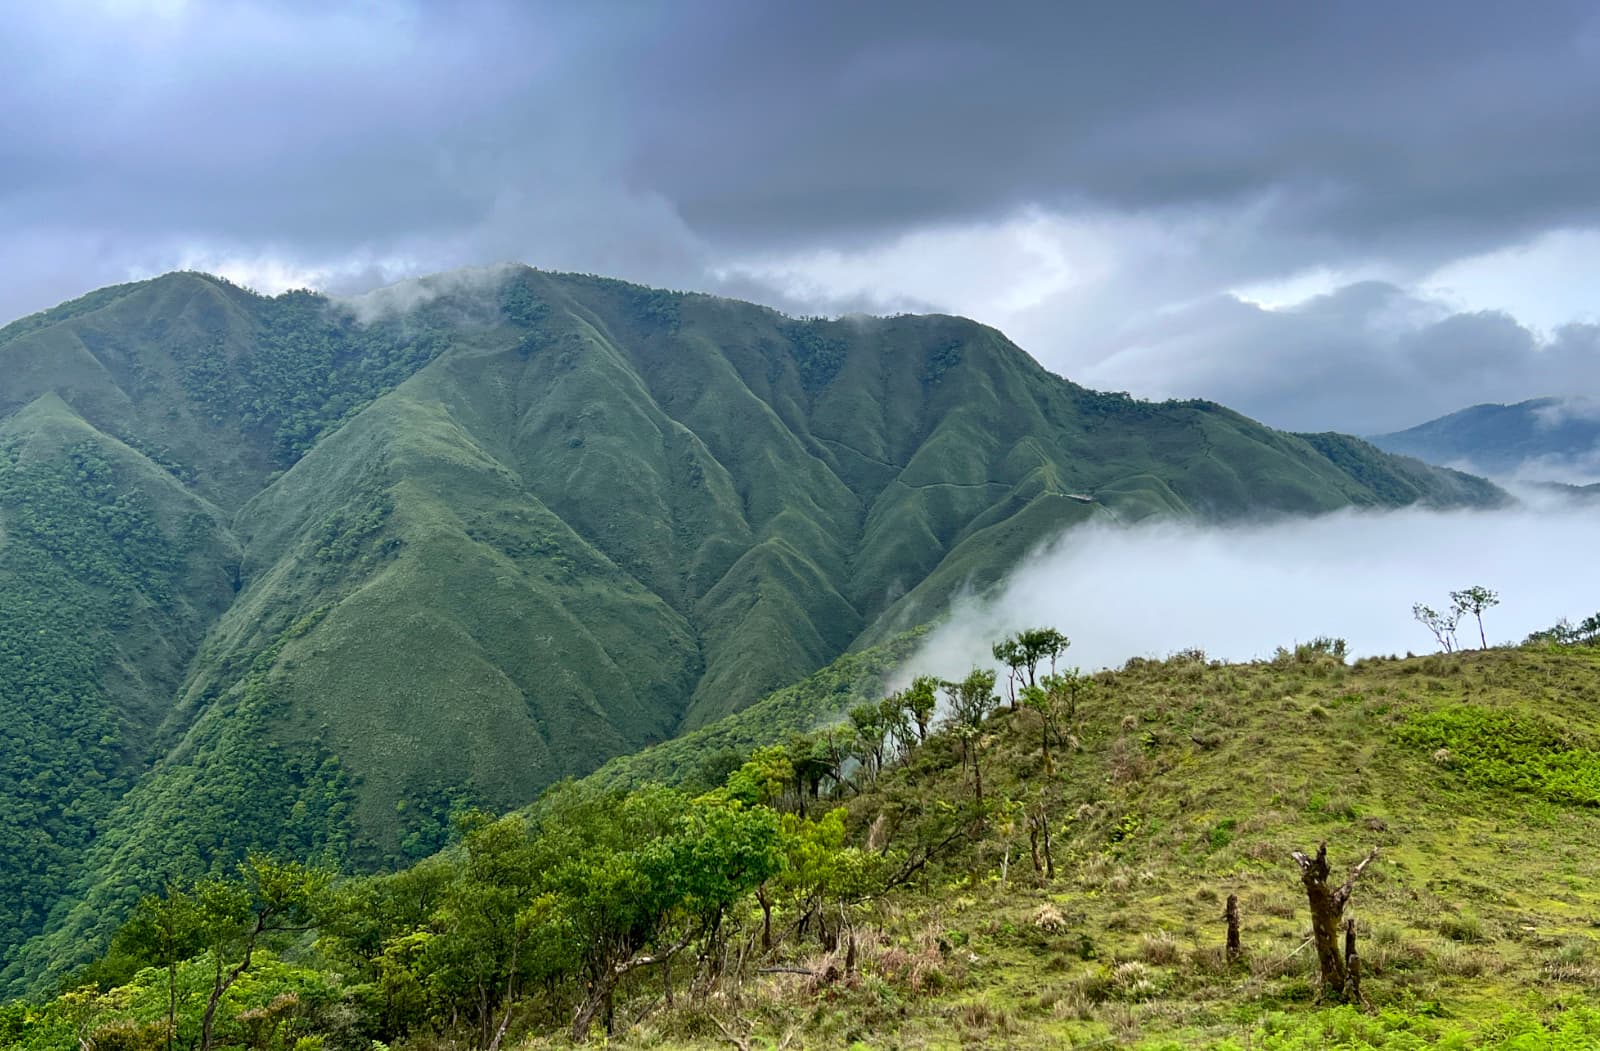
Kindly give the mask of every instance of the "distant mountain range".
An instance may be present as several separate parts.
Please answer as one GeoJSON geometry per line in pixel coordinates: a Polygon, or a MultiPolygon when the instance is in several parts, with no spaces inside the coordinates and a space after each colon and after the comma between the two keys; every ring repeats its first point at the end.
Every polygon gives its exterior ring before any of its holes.
{"type": "Polygon", "coordinates": [[[992,584],[1034,546],[1083,520],[1321,512],[1351,506],[1485,506],[1505,499],[1489,482],[1387,454],[1354,437],[1278,433],[1210,402],[1150,403],[1087,390],[1049,373],[995,330],[954,316],[798,320],[755,305],[589,277],[508,268],[439,276],[342,304],[305,291],[269,297],[190,272],[106,289],[0,329],[0,954],[13,987],[70,965],[140,894],[258,847],[372,868],[435,851],[461,807],[508,808],[616,756],[708,726],[841,656],[935,617],[958,589],[992,584]]]}
{"type": "Polygon", "coordinates": [[[1501,478],[1582,485],[1600,482],[1600,401],[1571,398],[1543,398],[1512,404],[1486,404],[1474,406],[1399,432],[1371,437],[1370,441],[1383,450],[1501,478]]]}

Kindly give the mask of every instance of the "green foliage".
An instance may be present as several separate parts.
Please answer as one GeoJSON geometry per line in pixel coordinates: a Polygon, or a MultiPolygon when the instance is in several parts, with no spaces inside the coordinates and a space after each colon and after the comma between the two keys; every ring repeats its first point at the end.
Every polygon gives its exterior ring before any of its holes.
{"type": "MultiPolygon", "coordinates": [[[[556,781],[660,742],[608,774],[625,783],[683,779],[716,750],[746,753],[871,701],[884,762],[907,747],[925,690],[883,708],[880,683],[906,628],[931,620],[960,587],[989,585],[1043,538],[1094,516],[1320,511],[1356,504],[1493,502],[1495,492],[1360,449],[1361,479],[1314,448],[1205,403],[1154,404],[1090,393],[1046,372],[994,331],[951,317],[797,321],[748,304],[519,268],[423,285],[418,305],[367,321],[308,291],[264,298],[205,275],[179,274],[93,294],[0,333],[0,432],[8,446],[0,496],[0,700],[9,715],[0,800],[0,949],[9,989],[52,981],[100,949],[119,918],[168,879],[228,869],[252,846],[368,867],[410,860],[449,842],[452,816],[470,805],[519,806],[556,781]]],[[[861,741],[828,738],[793,756],[795,778],[821,790],[849,776],[861,741]]]]}
{"type": "Polygon", "coordinates": [[[1329,662],[1344,664],[1348,655],[1348,643],[1342,638],[1319,636],[1307,642],[1295,644],[1292,650],[1279,646],[1275,652],[1273,662],[1279,664],[1311,664],[1329,662]]]}
{"type": "MultiPolygon", "coordinates": [[[[260,302],[260,317],[251,352],[240,360],[230,356],[228,347],[219,340],[186,348],[180,358],[184,391],[216,425],[232,425],[268,436],[274,459],[285,466],[299,459],[323,435],[447,350],[450,341],[440,318],[427,316],[365,325],[331,306],[325,297],[300,289],[260,302]]],[[[536,318],[532,305],[518,303],[519,319],[536,318]]]]}
{"type": "Polygon", "coordinates": [[[1014,706],[1017,702],[1017,690],[1023,686],[1036,686],[1038,682],[1038,668],[1047,660],[1049,673],[1054,673],[1057,659],[1070,645],[1070,639],[1053,628],[1023,629],[994,644],[991,650],[995,660],[1006,667],[1008,674],[1007,690],[1014,706]]]}
{"type": "MultiPolygon", "coordinates": [[[[886,677],[912,652],[925,633],[921,630],[904,634],[876,647],[846,654],[824,668],[737,713],[653,747],[613,760],[590,776],[593,783],[608,787],[631,787],[651,782],[707,789],[720,784],[751,750],[812,728],[820,721],[843,718],[850,708],[880,694],[886,677]]],[[[917,694],[930,722],[937,700],[935,678],[924,678],[917,694]]]]}
{"type": "Polygon", "coordinates": [[[1358,438],[1334,433],[1297,435],[1369,491],[1382,504],[1418,502],[1437,505],[1441,495],[1475,500],[1491,506],[1505,502],[1508,498],[1489,482],[1464,473],[1430,467],[1422,462],[1384,454],[1375,446],[1358,438]]]}
{"type": "Polygon", "coordinates": [[[1575,624],[1564,618],[1549,628],[1532,633],[1525,641],[1524,645],[1587,646],[1600,646],[1600,612],[1584,618],[1575,624]]]}
{"type": "Polygon", "coordinates": [[[1451,592],[1450,597],[1453,609],[1462,617],[1471,614],[1479,627],[1480,635],[1480,646],[1487,648],[1487,642],[1482,619],[1485,611],[1499,604],[1500,600],[1497,592],[1481,586],[1473,586],[1468,588],[1451,592]]]}
{"type": "Polygon", "coordinates": [[[848,353],[848,344],[831,332],[833,325],[819,320],[784,323],[778,329],[790,344],[794,362],[804,388],[814,393],[826,387],[843,367],[848,353]]]}
{"type": "Polygon", "coordinates": [[[934,676],[920,675],[900,694],[900,700],[917,729],[919,742],[925,739],[937,707],[937,692],[940,683],[934,676]]]}
{"type": "Polygon", "coordinates": [[[1423,1051],[1429,1049],[1488,1051],[1580,1051],[1600,1044],[1600,1011],[1578,1004],[1546,1022],[1525,1011],[1510,1011],[1487,1027],[1467,1026],[1400,1009],[1367,1012],[1352,1006],[1340,1006],[1302,1015],[1283,1012],[1270,1013],[1245,1039],[1235,1038],[1198,1043],[1147,1040],[1138,1045],[1141,1051],[1176,1051],[1180,1048],[1200,1048],[1206,1051],[1320,1051],[1332,1047],[1345,1051],[1423,1051]]]}
{"type": "Polygon", "coordinates": [[[1558,803],[1600,806],[1600,752],[1575,739],[1558,725],[1537,716],[1495,711],[1465,706],[1452,706],[1413,717],[1398,732],[1401,740],[1436,755],[1436,761],[1479,785],[1534,794],[1558,803]]]}
{"type": "MultiPolygon", "coordinates": [[[[488,1034],[520,990],[580,983],[589,996],[608,998],[622,973],[655,960],[642,952],[670,955],[691,938],[714,938],[730,908],[783,865],[780,822],[773,810],[739,801],[739,792],[766,775],[754,773],[698,800],[656,786],[623,795],[570,786],[550,794],[530,816],[472,820],[459,857],[347,887],[324,930],[333,955],[362,969],[384,996],[377,1035],[388,1038],[463,1013],[480,1034],[488,1034]]],[[[771,770],[771,753],[753,761],[752,770],[771,770]]]]}
{"type": "Polygon", "coordinates": [[[104,287],[46,311],[37,312],[6,325],[0,329],[0,345],[47,327],[94,312],[132,293],[139,287],[138,283],[104,287]]]}
{"type": "Polygon", "coordinates": [[[135,623],[142,607],[171,603],[177,570],[176,547],[156,524],[144,492],[122,486],[111,463],[91,445],[76,445],[55,457],[31,455],[15,440],[0,444],[0,507],[5,535],[0,554],[0,725],[0,868],[0,945],[16,945],[42,928],[46,914],[75,875],[99,819],[128,786],[131,772],[124,723],[102,681],[113,635],[135,623]]]}
{"type": "Polygon", "coordinates": [[[218,1048],[490,1046],[522,1046],[607,1029],[612,1046],[704,1046],[723,1035],[707,1016],[737,1001],[741,1038],[760,1043],[1072,1046],[1121,1032],[1131,1047],[1568,1049],[1593,1045],[1600,1023],[1581,995],[1593,979],[1586,899],[1600,883],[1600,867],[1573,845],[1593,834],[1600,812],[1505,782],[1495,763],[1521,768],[1556,755],[1556,766],[1531,776],[1564,785],[1560,755],[1581,753],[1600,724],[1600,665],[1579,651],[1504,650],[1335,666],[1321,650],[1315,660],[1226,665],[1184,655],[1092,675],[1044,673],[1035,688],[1066,693],[1076,678],[1095,700],[1076,705],[1068,772],[1045,775],[1034,717],[996,709],[993,677],[983,671],[948,687],[965,714],[884,755],[872,783],[833,776],[818,794],[806,770],[820,755],[835,773],[863,723],[908,710],[903,693],[862,709],[842,733],[826,728],[748,753],[720,785],[695,795],[650,784],[630,792],[567,783],[519,815],[463,815],[460,846],[395,874],[347,879],[327,894],[317,873],[260,859],[143,902],[97,972],[106,984],[0,1010],[0,1048],[161,1047],[169,1010],[178,1047],[200,1045],[210,1002],[218,1048]],[[1338,835],[1343,847],[1382,842],[1387,863],[1363,885],[1359,920],[1367,1009],[1319,1007],[1294,950],[1304,939],[1303,900],[1278,843],[1338,835]],[[1245,961],[1222,963],[1218,870],[1245,910],[1245,961]],[[975,801],[960,768],[960,748],[982,741],[987,795],[975,801]],[[1308,734],[1284,734],[1284,714],[1325,699],[1327,724],[1308,734]],[[1540,684],[1556,684],[1570,701],[1558,714],[1534,715],[1540,684]],[[1407,687],[1474,700],[1423,705],[1407,687]],[[1053,829],[1055,872],[1042,865],[1044,830],[1053,829]],[[1226,744],[1205,743],[1209,725],[1231,728],[1226,744]],[[250,964],[227,983],[259,928],[250,964]],[[1367,770],[1342,779],[1355,752],[1367,770]]]}
{"type": "Polygon", "coordinates": [[[998,706],[1000,699],[995,693],[996,672],[986,669],[974,669],[964,680],[948,681],[942,684],[949,704],[949,724],[963,736],[972,736],[981,730],[985,722],[998,706]]]}
{"type": "Polygon", "coordinates": [[[921,378],[924,384],[930,385],[939,383],[947,373],[959,366],[962,361],[962,343],[953,340],[942,343],[927,356],[921,378]]]}

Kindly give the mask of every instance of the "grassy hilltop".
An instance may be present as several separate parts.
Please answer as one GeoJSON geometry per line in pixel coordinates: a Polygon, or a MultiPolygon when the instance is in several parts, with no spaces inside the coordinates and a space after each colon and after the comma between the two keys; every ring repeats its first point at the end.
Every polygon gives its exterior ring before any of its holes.
{"type": "Polygon", "coordinates": [[[164,878],[227,866],[253,846],[371,868],[426,856],[446,840],[451,812],[473,804],[504,810],[614,757],[706,727],[840,657],[928,621],[957,587],[993,583],[1029,548],[1076,521],[1167,514],[1214,518],[1407,504],[1484,505],[1503,499],[1488,483],[1386,455],[1352,438],[1279,434],[1209,402],[1153,404],[1087,390],[1048,373],[996,331],[952,316],[800,321],[750,304],[510,267],[430,279],[349,307],[303,291],[269,298],[190,272],[106,289],[0,330],[0,712],[0,959],[13,989],[60,971],[164,878]]]}
{"type": "MultiPolygon", "coordinates": [[[[575,907],[604,895],[602,872],[664,872],[669,858],[717,857],[718,878],[749,885],[640,882],[619,902],[666,894],[648,934],[629,941],[613,1000],[614,1047],[872,1047],[1409,1048],[1578,1049],[1600,1044],[1600,868],[1590,845],[1600,833],[1600,650],[1546,645],[1345,664],[1317,643],[1247,666],[1210,663],[1198,652],[1130,664],[1077,683],[1075,713],[1059,710],[1048,763],[1040,714],[1001,706],[970,735],[946,718],[902,749],[856,713],[860,734],[823,731],[752,755],[712,792],[703,769],[682,772],[684,792],[644,787],[624,796],[583,784],[557,793],[523,816],[474,825],[460,850],[398,876],[348,885],[323,912],[317,936],[278,941],[223,1001],[218,1046],[243,1046],[270,1020],[271,1047],[484,1047],[498,1031],[506,1048],[560,1046],[587,988],[573,953],[586,945],[575,907]],[[1360,1005],[1321,993],[1294,850],[1313,851],[1326,840],[1336,881],[1374,846],[1380,850],[1350,898],[1365,975],[1360,1005]],[[462,901],[490,911],[529,902],[523,956],[508,956],[510,942],[460,925],[462,901]],[[679,815],[630,841],[594,832],[665,802],[679,815]],[[1233,894],[1241,905],[1242,956],[1224,954],[1223,903],[1233,894]],[[554,846],[589,876],[564,884],[565,863],[535,861],[554,846]],[[807,785],[817,762],[835,762],[814,799],[807,785]],[[679,949],[670,971],[648,962],[679,949]],[[827,758],[835,745],[859,763],[827,758]]],[[[165,973],[116,954],[88,973],[106,986],[0,1016],[0,1047],[43,1048],[73,1026],[135,1045],[163,1032],[165,973]]],[[[212,969],[203,954],[181,968],[180,1040],[193,1035],[212,969]]]]}

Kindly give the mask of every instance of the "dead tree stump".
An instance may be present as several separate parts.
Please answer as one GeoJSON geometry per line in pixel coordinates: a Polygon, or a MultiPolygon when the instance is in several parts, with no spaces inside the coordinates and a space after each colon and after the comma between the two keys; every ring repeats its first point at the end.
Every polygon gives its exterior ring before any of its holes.
{"type": "Polygon", "coordinates": [[[1297,850],[1291,854],[1299,865],[1311,915],[1313,939],[1317,949],[1323,997],[1345,998],[1349,970],[1339,944],[1344,909],[1356,883],[1366,868],[1379,854],[1378,848],[1373,848],[1363,860],[1353,868],[1348,879],[1336,888],[1328,886],[1330,871],[1325,840],[1313,858],[1297,850]]]}
{"type": "Polygon", "coordinates": [[[1349,1003],[1363,1003],[1360,987],[1361,968],[1359,955],[1356,948],[1356,922],[1354,918],[1345,920],[1344,953],[1344,960],[1346,968],[1346,979],[1343,989],[1344,999],[1349,1003]]]}
{"type": "Polygon", "coordinates": [[[1227,963],[1232,964],[1237,962],[1241,956],[1240,919],[1237,895],[1231,893],[1227,899],[1224,917],[1227,927],[1225,955],[1227,963]]]}

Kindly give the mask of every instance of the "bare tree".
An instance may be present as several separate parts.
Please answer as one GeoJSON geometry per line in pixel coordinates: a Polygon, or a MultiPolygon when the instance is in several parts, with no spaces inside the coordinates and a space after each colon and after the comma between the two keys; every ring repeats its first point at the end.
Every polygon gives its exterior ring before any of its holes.
{"type": "Polygon", "coordinates": [[[1462,612],[1458,609],[1453,609],[1447,613],[1441,613],[1420,602],[1413,606],[1413,617],[1431,632],[1445,652],[1452,652],[1457,648],[1456,633],[1462,612]]]}
{"type": "MultiPolygon", "coordinates": [[[[1347,954],[1340,951],[1340,940],[1344,909],[1357,882],[1367,867],[1380,853],[1375,846],[1362,861],[1353,867],[1348,879],[1336,888],[1328,886],[1330,871],[1325,840],[1320,844],[1314,858],[1296,850],[1291,855],[1299,865],[1312,919],[1312,934],[1317,950],[1321,976],[1322,995],[1346,1000],[1349,974],[1346,960],[1347,954]]],[[[1352,935],[1348,955],[1352,955],[1354,948],[1352,935]]]]}
{"type": "Polygon", "coordinates": [[[1055,875],[1052,834],[1049,814],[1042,799],[1028,812],[1027,821],[1029,833],[1031,855],[1035,871],[1044,875],[1045,879],[1054,881],[1055,875]]]}

